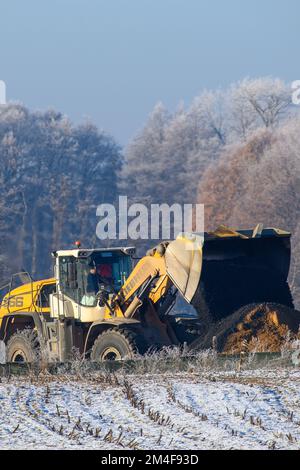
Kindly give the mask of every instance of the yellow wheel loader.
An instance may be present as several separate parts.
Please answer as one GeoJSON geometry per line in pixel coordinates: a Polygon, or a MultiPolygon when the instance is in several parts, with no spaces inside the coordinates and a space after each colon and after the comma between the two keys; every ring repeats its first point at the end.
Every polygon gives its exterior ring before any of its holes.
{"type": "Polygon", "coordinates": [[[37,281],[30,280],[15,289],[10,283],[2,300],[0,310],[0,340],[5,346],[7,362],[33,362],[42,357],[50,362],[71,360],[76,350],[93,361],[120,360],[167,346],[186,344],[192,348],[199,346],[199,341],[211,326],[248,304],[271,303],[282,304],[292,309],[293,305],[287,282],[290,260],[290,233],[276,229],[264,229],[259,225],[253,230],[232,230],[223,226],[213,232],[204,234],[204,240],[196,234],[181,234],[176,240],[161,243],[150,251],[133,267],[135,249],[131,247],[86,249],[79,245],[74,249],[53,252],[54,264],[54,278],[37,281]],[[173,315],[173,308],[178,293],[196,309],[197,315],[173,315]]]}

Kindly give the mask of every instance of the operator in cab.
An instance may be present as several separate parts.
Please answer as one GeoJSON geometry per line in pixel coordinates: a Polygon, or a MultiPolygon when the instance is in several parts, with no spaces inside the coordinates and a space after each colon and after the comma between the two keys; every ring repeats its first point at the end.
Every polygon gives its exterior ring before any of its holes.
{"type": "Polygon", "coordinates": [[[99,285],[104,287],[105,288],[109,291],[114,291],[113,287],[114,283],[113,275],[112,270],[112,265],[110,264],[98,264],[96,272],[97,272],[98,280],[99,285]]]}
{"type": "Polygon", "coordinates": [[[101,264],[97,266],[94,264],[90,264],[89,268],[90,268],[87,276],[85,294],[82,299],[82,305],[87,306],[95,306],[97,303],[97,294],[101,291],[105,291],[109,293],[115,293],[114,284],[111,264],[101,264]]]}
{"type": "Polygon", "coordinates": [[[99,290],[99,284],[98,279],[97,270],[95,265],[91,264],[90,267],[87,277],[86,284],[85,294],[84,295],[81,302],[83,306],[95,306],[96,304],[96,296],[99,290]]]}

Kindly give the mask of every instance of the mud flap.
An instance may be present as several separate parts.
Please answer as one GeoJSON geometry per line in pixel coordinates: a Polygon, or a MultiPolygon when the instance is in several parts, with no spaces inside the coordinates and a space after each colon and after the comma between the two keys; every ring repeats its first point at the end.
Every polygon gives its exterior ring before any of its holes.
{"type": "Polygon", "coordinates": [[[177,239],[169,243],[165,253],[166,269],[168,275],[181,294],[185,299],[190,304],[197,290],[200,280],[202,265],[202,248],[203,240],[195,234],[181,234],[177,239]]]}
{"type": "Polygon", "coordinates": [[[6,362],[6,347],[4,341],[1,341],[0,339],[0,364],[5,364],[6,362]]]}

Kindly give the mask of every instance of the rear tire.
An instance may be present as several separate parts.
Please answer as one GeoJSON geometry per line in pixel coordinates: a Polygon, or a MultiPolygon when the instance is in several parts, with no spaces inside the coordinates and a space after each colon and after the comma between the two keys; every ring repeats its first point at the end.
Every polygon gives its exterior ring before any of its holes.
{"type": "Polygon", "coordinates": [[[38,361],[38,346],[37,337],[34,331],[30,329],[25,329],[27,330],[19,331],[11,336],[7,344],[6,353],[7,362],[16,363],[32,363],[38,361]]]}
{"type": "Polygon", "coordinates": [[[115,361],[127,359],[132,359],[141,352],[141,342],[139,336],[134,332],[129,330],[109,329],[100,334],[96,339],[92,348],[91,355],[91,360],[94,362],[115,361]]]}

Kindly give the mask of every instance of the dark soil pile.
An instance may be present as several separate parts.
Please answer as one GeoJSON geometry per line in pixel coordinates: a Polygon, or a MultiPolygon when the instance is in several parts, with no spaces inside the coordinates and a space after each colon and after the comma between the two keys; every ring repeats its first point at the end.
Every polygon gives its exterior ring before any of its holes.
{"type": "Polygon", "coordinates": [[[299,338],[300,316],[300,312],[285,306],[273,303],[263,303],[261,304],[253,304],[245,306],[221,321],[211,325],[205,333],[197,339],[194,345],[198,349],[204,349],[215,347],[218,352],[234,353],[239,353],[243,351],[254,352],[278,352],[289,341],[299,338]]]}

